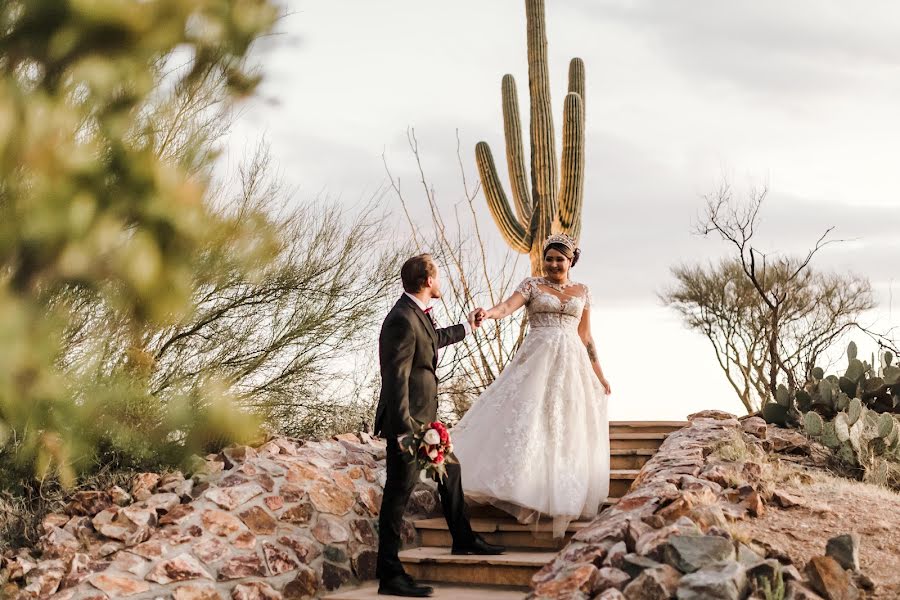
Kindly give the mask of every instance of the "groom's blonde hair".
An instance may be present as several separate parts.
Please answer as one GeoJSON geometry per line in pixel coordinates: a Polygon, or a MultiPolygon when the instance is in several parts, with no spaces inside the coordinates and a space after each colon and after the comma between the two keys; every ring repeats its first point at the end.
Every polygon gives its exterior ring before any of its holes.
{"type": "Polygon", "coordinates": [[[405,291],[412,294],[419,292],[427,285],[427,281],[429,277],[435,277],[437,274],[437,267],[431,255],[426,253],[409,258],[403,265],[401,269],[401,280],[405,291]]]}

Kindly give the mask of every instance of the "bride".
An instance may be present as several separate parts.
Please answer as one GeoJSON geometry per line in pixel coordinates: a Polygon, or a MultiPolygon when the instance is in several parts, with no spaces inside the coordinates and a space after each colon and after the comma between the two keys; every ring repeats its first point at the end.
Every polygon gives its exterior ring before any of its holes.
{"type": "Polygon", "coordinates": [[[545,277],[526,278],[508,299],[481,314],[482,318],[502,319],[525,305],[529,324],[528,334],[514,358],[452,430],[454,453],[463,465],[463,487],[468,498],[497,506],[524,523],[534,523],[542,515],[553,517],[553,536],[563,536],[571,520],[594,517],[609,491],[609,456],[607,398],[611,390],[598,361],[590,329],[591,294],[586,286],[569,280],[569,271],[581,255],[574,239],[564,234],[553,234],[546,241],[543,248],[545,277]]]}

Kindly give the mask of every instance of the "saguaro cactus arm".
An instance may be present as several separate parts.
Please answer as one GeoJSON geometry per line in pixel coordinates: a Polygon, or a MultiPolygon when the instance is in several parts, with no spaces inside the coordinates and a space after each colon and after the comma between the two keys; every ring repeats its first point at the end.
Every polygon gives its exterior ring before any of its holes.
{"type": "Polygon", "coordinates": [[[577,93],[568,93],[564,103],[561,183],[559,197],[559,227],[566,233],[577,239],[581,228],[581,215],[583,200],[584,162],[584,111],[582,99],[577,93]]]}
{"type": "Polygon", "coordinates": [[[530,228],[523,226],[514,215],[499,179],[489,145],[485,142],[479,142],[476,146],[476,159],[484,193],[491,213],[502,235],[511,248],[522,253],[529,253],[532,245],[532,237],[530,228]]]}
{"type": "Polygon", "coordinates": [[[514,77],[510,74],[503,76],[502,85],[502,102],[506,151],[512,194],[520,224],[524,229],[529,229],[533,210],[532,199],[529,192],[527,175],[525,164],[517,91],[514,77]]]}

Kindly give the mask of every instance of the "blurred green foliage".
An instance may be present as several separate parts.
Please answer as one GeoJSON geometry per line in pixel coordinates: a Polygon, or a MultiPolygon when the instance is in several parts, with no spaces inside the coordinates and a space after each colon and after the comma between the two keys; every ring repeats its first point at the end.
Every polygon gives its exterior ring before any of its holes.
{"type": "Polygon", "coordinates": [[[268,0],[12,0],[0,5],[0,441],[4,447],[2,460],[33,466],[38,478],[57,477],[67,485],[103,451],[127,455],[130,462],[177,462],[187,455],[259,431],[254,419],[231,408],[227,384],[211,377],[164,402],[150,392],[154,356],[146,350],[151,331],[189,319],[196,309],[196,289],[238,272],[252,279],[277,252],[277,237],[262,213],[232,216],[212,210],[207,201],[208,172],[214,157],[205,130],[178,126],[178,104],[157,103],[163,82],[171,89],[185,89],[211,79],[221,82],[226,99],[250,94],[258,79],[244,68],[244,57],[253,41],[270,29],[278,13],[268,0]],[[66,354],[73,318],[84,301],[102,301],[126,325],[131,339],[122,361],[100,378],[92,367],[93,354],[66,354]],[[178,135],[178,156],[167,153],[172,130],[178,135]],[[162,120],[170,126],[165,140],[160,138],[162,120]]]}

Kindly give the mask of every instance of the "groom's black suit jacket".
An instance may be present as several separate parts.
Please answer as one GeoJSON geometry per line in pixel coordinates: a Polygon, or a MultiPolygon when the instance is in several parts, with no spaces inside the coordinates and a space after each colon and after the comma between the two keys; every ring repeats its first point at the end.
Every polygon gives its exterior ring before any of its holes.
{"type": "Polygon", "coordinates": [[[435,420],[437,411],[437,397],[438,381],[436,373],[438,349],[460,341],[465,337],[465,328],[462,324],[436,330],[429,317],[418,307],[414,301],[404,294],[388,314],[382,326],[379,341],[379,351],[382,385],[375,421],[375,433],[386,437],[397,436],[418,431],[421,425],[435,420]]]}

